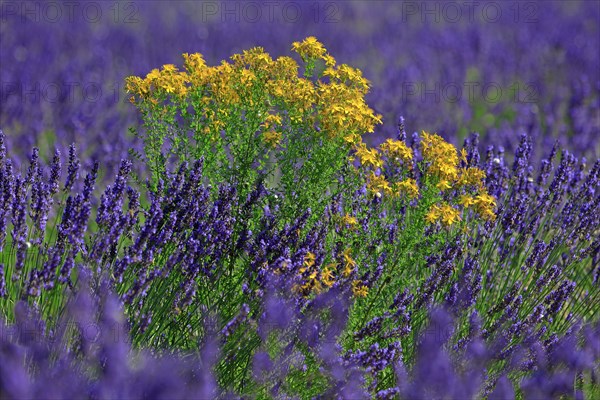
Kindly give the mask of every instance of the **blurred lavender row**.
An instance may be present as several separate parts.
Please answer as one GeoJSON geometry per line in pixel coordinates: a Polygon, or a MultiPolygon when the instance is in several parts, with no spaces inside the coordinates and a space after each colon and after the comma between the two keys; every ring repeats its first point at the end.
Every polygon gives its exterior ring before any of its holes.
{"type": "MultiPolygon", "coordinates": [[[[365,370],[360,366],[365,363],[371,364],[367,371],[392,366],[397,384],[376,393],[378,399],[404,398],[410,399],[453,398],[459,399],[478,398],[483,395],[490,399],[515,399],[517,393],[507,377],[511,375],[529,373],[516,389],[527,398],[556,398],[573,395],[581,399],[584,391],[576,383],[592,372],[600,360],[600,326],[576,326],[563,336],[543,341],[530,332],[525,342],[513,347],[509,353],[503,351],[506,341],[487,343],[482,339],[479,317],[475,313],[470,317],[474,324],[468,343],[460,349],[450,346],[456,322],[449,311],[439,308],[430,310],[430,325],[419,334],[416,362],[410,367],[403,362],[401,348],[372,346],[369,351],[344,356],[335,341],[347,321],[348,303],[334,291],[317,296],[313,303],[314,316],[305,316],[298,323],[294,322],[299,316],[294,306],[282,297],[270,297],[265,304],[266,312],[258,327],[263,337],[276,328],[289,334],[279,336],[285,350],[273,360],[267,351],[258,351],[252,359],[253,384],[263,388],[271,397],[286,398],[282,389],[287,375],[295,363],[306,371],[302,355],[293,347],[296,339],[313,347],[321,366],[320,373],[328,377],[332,385],[320,398],[357,399],[370,398],[361,386],[365,384],[365,370]],[[493,362],[498,359],[506,361],[490,384],[493,362]],[[318,316],[319,309],[328,308],[331,314],[328,323],[318,316]]],[[[79,292],[69,304],[61,322],[53,329],[48,329],[35,310],[21,302],[16,305],[16,323],[7,325],[0,319],[0,398],[127,398],[186,399],[241,398],[226,388],[219,387],[214,371],[220,353],[218,341],[210,336],[204,339],[200,351],[195,354],[157,354],[133,349],[128,338],[128,330],[118,301],[105,284],[94,291],[81,284],[79,292]]]]}
{"type": "Polygon", "coordinates": [[[594,1],[508,2],[371,2],[284,2],[269,6],[259,2],[179,2],[175,8],[167,1],[99,2],[23,2],[3,1],[0,30],[1,90],[0,124],[14,149],[23,156],[34,144],[44,149],[57,144],[63,153],[72,141],[89,150],[82,160],[100,160],[116,169],[129,148],[139,146],[127,130],[137,123],[136,111],[128,102],[122,87],[125,76],[141,74],[166,63],[178,63],[183,52],[202,52],[211,65],[251,46],[262,46],[274,55],[288,55],[291,42],[315,34],[339,61],[359,67],[374,86],[367,100],[386,120],[370,141],[379,142],[392,135],[398,114],[409,120],[408,130],[434,130],[458,144],[472,131],[479,131],[483,145],[494,144],[514,151],[521,133],[528,133],[536,143],[534,157],[540,158],[538,148],[549,148],[557,137],[562,145],[580,155],[595,156],[599,154],[600,121],[599,102],[600,79],[599,42],[600,5],[594,1]]]}

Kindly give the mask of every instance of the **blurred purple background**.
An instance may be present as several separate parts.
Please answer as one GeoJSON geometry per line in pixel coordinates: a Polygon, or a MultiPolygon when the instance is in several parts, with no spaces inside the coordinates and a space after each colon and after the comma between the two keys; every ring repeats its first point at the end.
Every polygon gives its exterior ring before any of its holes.
{"type": "Polygon", "coordinates": [[[459,145],[469,132],[480,132],[482,145],[503,145],[509,152],[518,146],[520,133],[529,133],[535,141],[534,159],[547,155],[556,139],[580,156],[597,157],[600,153],[600,1],[512,1],[490,2],[373,1],[258,1],[254,2],[188,1],[105,1],[26,2],[0,0],[0,125],[15,156],[24,157],[35,144],[46,157],[56,145],[64,152],[69,143],[76,142],[88,166],[95,158],[107,167],[116,166],[129,147],[140,146],[127,130],[138,122],[136,112],[123,92],[124,78],[168,63],[181,64],[183,52],[201,52],[211,65],[252,46],[262,46],[275,57],[290,54],[291,43],[314,34],[339,62],[359,67],[373,84],[367,102],[384,117],[384,125],[364,140],[374,144],[395,135],[397,116],[405,116],[407,132],[426,130],[437,132],[459,145]]]}

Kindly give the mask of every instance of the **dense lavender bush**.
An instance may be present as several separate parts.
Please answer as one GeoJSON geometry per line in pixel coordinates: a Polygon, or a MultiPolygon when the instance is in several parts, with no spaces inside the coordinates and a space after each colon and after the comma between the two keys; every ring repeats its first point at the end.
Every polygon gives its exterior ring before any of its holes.
{"type": "MultiPolygon", "coordinates": [[[[60,177],[60,160],[57,154],[47,173],[47,185],[36,149],[24,179],[10,171],[12,165],[3,146],[3,191],[22,200],[9,202],[18,212],[6,221],[13,225],[12,249],[31,228],[29,256],[3,252],[3,314],[18,323],[20,311],[9,306],[20,299],[27,300],[42,314],[50,332],[60,330],[59,315],[82,274],[96,293],[108,286],[118,294],[127,319],[133,346],[167,351],[173,349],[198,351],[209,337],[218,342],[222,353],[214,371],[222,389],[238,392],[338,394],[351,390],[385,396],[411,389],[398,380],[399,362],[409,369],[419,360],[419,346],[431,304],[445,304],[452,316],[453,352],[465,352],[477,336],[493,348],[485,357],[486,374],[469,380],[470,390],[494,390],[497,381],[506,387],[506,375],[518,386],[530,375],[514,371],[512,360],[534,341],[549,345],[570,332],[577,321],[597,321],[597,220],[587,214],[597,208],[598,166],[575,168],[576,162],[566,151],[557,167],[551,157],[543,164],[539,180],[528,179],[528,140],[524,136],[512,168],[504,167],[504,160],[490,149],[487,160],[480,159],[475,135],[467,140],[463,161],[488,170],[485,186],[502,201],[496,218],[478,225],[477,231],[449,230],[438,224],[414,229],[409,205],[399,214],[388,211],[390,198],[374,196],[365,186],[348,199],[335,198],[321,218],[311,223],[308,211],[291,223],[281,223],[277,198],[261,183],[240,204],[235,187],[224,183],[215,192],[203,181],[201,160],[191,167],[184,163],[156,190],[141,194],[127,185],[132,163],[124,161],[113,182],[95,202],[92,197],[95,167],[83,184],[82,193],[42,208],[48,215],[65,208],[55,224],[40,229],[37,199],[53,190],[72,191],[79,167],[75,151],[71,149],[64,186],[60,177]],[[513,203],[515,187],[519,196],[536,195],[538,203],[513,203]],[[516,207],[521,218],[536,225],[517,225],[511,207],[516,207]],[[557,231],[574,234],[561,243],[550,234],[557,231]],[[8,277],[18,276],[15,271],[27,271],[17,283],[8,277]],[[94,210],[93,229],[86,228],[94,210]],[[556,168],[552,181],[545,175],[556,168]],[[345,271],[335,272],[337,262],[345,271]],[[315,382],[308,389],[305,380],[315,382]]],[[[415,136],[415,166],[422,156],[415,136]]],[[[428,178],[416,174],[420,186],[428,178]]],[[[406,137],[400,126],[399,139],[406,137]]]]}

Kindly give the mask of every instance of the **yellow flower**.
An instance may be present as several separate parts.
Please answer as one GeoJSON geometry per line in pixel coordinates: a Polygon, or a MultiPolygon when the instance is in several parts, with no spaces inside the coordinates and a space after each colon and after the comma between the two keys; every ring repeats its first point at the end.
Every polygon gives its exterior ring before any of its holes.
{"type": "Polygon", "coordinates": [[[441,207],[440,212],[440,214],[442,222],[445,226],[449,226],[461,220],[461,218],[458,210],[447,204],[445,204],[441,207]]]}
{"type": "Polygon", "coordinates": [[[344,267],[343,276],[346,277],[350,276],[356,266],[356,262],[354,261],[350,255],[351,249],[352,248],[346,248],[343,253],[344,263],[344,267]]]}
{"type": "Polygon", "coordinates": [[[431,135],[424,131],[423,130],[422,135],[421,147],[424,159],[428,164],[429,162],[428,171],[441,179],[450,182],[454,182],[458,175],[458,155],[455,147],[436,134],[431,135]]]}
{"type": "Polygon", "coordinates": [[[393,195],[393,191],[388,182],[383,175],[376,175],[371,171],[369,178],[367,187],[370,192],[377,195],[377,193],[389,195],[393,195]]]}
{"type": "Polygon", "coordinates": [[[271,78],[276,82],[274,83],[280,83],[277,81],[289,81],[297,78],[298,72],[298,65],[294,59],[290,57],[284,56],[278,58],[274,61],[268,66],[271,78]]]}
{"type": "Polygon", "coordinates": [[[358,225],[358,221],[357,221],[356,217],[352,216],[348,214],[345,214],[342,218],[342,223],[350,227],[350,229],[356,229],[358,225]]]}
{"type": "Polygon", "coordinates": [[[475,200],[472,196],[468,195],[461,195],[459,202],[462,205],[467,208],[475,204],[475,200]]]}
{"type": "Polygon", "coordinates": [[[282,138],[282,133],[271,129],[263,133],[263,139],[266,144],[271,147],[274,148],[279,144],[282,138]]]}
{"type": "Polygon", "coordinates": [[[383,166],[383,162],[379,154],[376,149],[368,149],[364,143],[360,143],[355,149],[357,155],[360,159],[361,165],[369,165],[375,168],[379,168],[383,166]]]}
{"type": "Polygon", "coordinates": [[[460,185],[482,186],[484,182],[486,175],[484,171],[478,168],[474,167],[470,167],[468,168],[464,168],[460,169],[460,175],[457,182],[460,185]]]}
{"type": "Polygon", "coordinates": [[[361,144],[361,136],[355,133],[350,133],[343,137],[344,141],[349,144],[354,145],[358,145],[360,142],[361,144]]]}
{"type": "Polygon", "coordinates": [[[387,139],[384,143],[380,145],[380,149],[390,157],[394,158],[398,158],[405,162],[410,162],[413,158],[413,153],[411,148],[410,148],[402,141],[387,139]]]}
{"type": "Polygon", "coordinates": [[[323,58],[327,67],[331,67],[335,66],[336,62],[335,58],[328,54],[326,54],[323,58]]]}
{"type": "Polygon", "coordinates": [[[451,186],[447,180],[441,179],[436,185],[437,188],[442,191],[446,190],[451,188],[451,186]]]}
{"type": "Polygon", "coordinates": [[[436,222],[436,221],[440,220],[444,226],[449,226],[461,220],[460,216],[459,211],[448,204],[443,202],[438,205],[433,205],[430,209],[426,216],[426,221],[431,224],[436,222]]]}
{"type": "Polygon", "coordinates": [[[127,92],[132,94],[136,94],[143,98],[144,98],[149,94],[150,90],[149,84],[146,80],[139,77],[134,76],[126,77],[126,88],[125,86],[127,92]]]}
{"type": "Polygon", "coordinates": [[[282,118],[280,115],[276,114],[269,114],[265,119],[265,120],[262,125],[265,129],[268,129],[275,125],[279,127],[282,123],[282,118]]]}
{"type": "Polygon", "coordinates": [[[496,216],[493,210],[496,206],[496,201],[494,197],[490,195],[484,190],[479,194],[475,197],[474,204],[477,211],[484,219],[489,220],[494,220],[496,216]]]}
{"type": "Polygon", "coordinates": [[[352,288],[353,294],[357,297],[366,297],[368,294],[368,288],[359,280],[354,280],[352,283],[352,288]]]}
{"type": "Polygon", "coordinates": [[[403,193],[410,199],[417,198],[419,194],[419,190],[417,184],[415,180],[411,178],[408,178],[400,182],[396,183],[396,189],[402,193],[403,193]]]}
{"type": "Polygon", "coordinates": [[[440,207],[437,205],[433,205],[430,209],[426,215],[426,221],[431,224],[435,223],[440,217],[440,207]]]}
{"type": "Polygon", "coordinates": [[[178,71],[177,67],[173,64],[166,64],[164,65],[163,65],[162,69],[165,74],[169,74],[174,73],[178,71]]]}
{"type": "Polygon", "coordinates": [[[198,72],[202,69],[206,67],[206,64],[202,54],[198,53],[191,54],[187,53],[183,53],[184,63],[184,67],[189,73],[193,73],[198,72]]]}
{"type": "Polygon", "coordinates": [[[311,252],[307,252],[307,253],[304,258],[304,265],[307,267],[311,267],[314,265],[316,258],[315,254],[311,252]]]}
{"type": "Polygon", "coordinates": [[[300,42],[294,42],[292,45],[292,50],[298,53],[302,58],[305,61],[312,59],[324,58],[326,54],[326,50],[322,43],[321,43],[313,36],[308,36],[304,41],[300,42]]]}
{"type": "Polygon", "coordinates": [[[465,165],[468,163],[467,158],[467,153],[465,148],[462,148],[460,152],[460,157],[462,161],[463,161],[465,165]]]}
{"type": "Polygon", "coordinates": [[[321,282],[327,287],[331,287],[334,283],[335,282],[332,270],[329,265],[325,267],[321,273],[321,282]]]}

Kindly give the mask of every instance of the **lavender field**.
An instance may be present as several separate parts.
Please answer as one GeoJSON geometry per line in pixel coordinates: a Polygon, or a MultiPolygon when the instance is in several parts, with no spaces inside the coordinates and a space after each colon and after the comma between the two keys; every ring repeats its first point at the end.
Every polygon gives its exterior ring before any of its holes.
{"type": "Polygon", "coordinates": [[[596,1],[177,1],[0,1],[0,398],[180,399],[600,399],[600,3],[596,1]]]}

